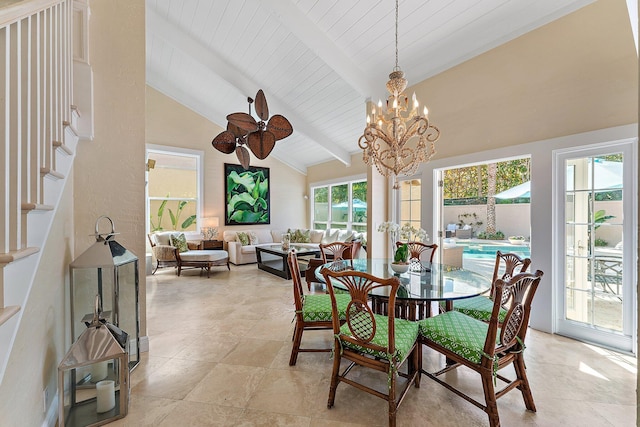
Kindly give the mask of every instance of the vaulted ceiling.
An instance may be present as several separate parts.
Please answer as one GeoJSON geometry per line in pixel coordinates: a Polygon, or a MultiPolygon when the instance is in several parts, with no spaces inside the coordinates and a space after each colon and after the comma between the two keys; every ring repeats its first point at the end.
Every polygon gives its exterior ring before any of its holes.
{"type": "MultiPolygon", "coordinates": [[[[254,97],[259,88],[265,92],[271,114],[283,114],[294,126],[294,135],[277,142],[272,155],[304,174],[308,166],[336,159],[349,165],[351,154],[359,151],[357,141],[365,126],[365,104],[367,99],[386,99],[385,83],[395,63],[395,2],[391,0],[146,0],[147,81],[149,85],[224,128],[227,114],[248,111],[247,97],[254,97]]],[[[399,64],[411,85],[415,84],[587,5],[594,0],[399,0],[399,64]]],[[[211,139],[202,142],[203,150],[211,149],[212,134],[211,139]]]]}

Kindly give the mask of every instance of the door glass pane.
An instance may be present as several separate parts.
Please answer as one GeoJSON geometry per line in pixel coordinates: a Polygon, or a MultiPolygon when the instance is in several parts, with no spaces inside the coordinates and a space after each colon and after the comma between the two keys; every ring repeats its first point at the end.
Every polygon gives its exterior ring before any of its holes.
{"type": "Polygon", "coordinates": [[[582,323],[587,327],[619,333],[623,331],[623,303],[622,280],[623,276],[622,237],[623,233],[622,202],[622,154],[612,154],[605,156],[577,158],[566,161],[565,221],[565,260],[565,315],[566,319],[582,323]]]}
{"type": "Polygon", "coordinates": [[[419,229],[421,228],[421,179],[413,179],[401,181],[400,190],[400,224],[403,225],[409,222],[414,228],[419,229]]]}

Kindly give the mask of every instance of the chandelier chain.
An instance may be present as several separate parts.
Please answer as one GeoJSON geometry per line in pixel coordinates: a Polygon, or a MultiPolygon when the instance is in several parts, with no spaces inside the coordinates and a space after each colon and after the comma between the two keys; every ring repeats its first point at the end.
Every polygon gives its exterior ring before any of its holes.
{"type": "Polygon", "coordinates": [[[399,69],[398,64],[398,15],[398,1],[400,0],[396,0],[395,21],[395,70],[399,69]]]}

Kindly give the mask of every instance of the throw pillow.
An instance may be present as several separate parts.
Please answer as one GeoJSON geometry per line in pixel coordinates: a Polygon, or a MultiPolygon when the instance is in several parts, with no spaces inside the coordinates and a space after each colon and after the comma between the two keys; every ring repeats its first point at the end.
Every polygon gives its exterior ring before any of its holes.
{"type": "Polygon", "coordinates": [[[299,230],[300,232],[300,239],[299,243],[310,243],[311,241],[311,235],[310,230],[299,230]]]}
{"type": "Polygon", "coordinates": [[[237,232],[237,241],[241,243],[242,246],[246,246],[250,244],[250,238],[248,233],[244,232],[237,232]]]}
{"type": "Polygon", "coordinates": [[[185,252],[189,250],[186,239],[184,233],[175,233],[170,236],[171,245],[177,248],[180,253],[185,252]]]}
{"type": "Polygon", "coordinates": [[[290,235],[290,243],[300,243],[300,239],[299,230],[297,229],[291,230],[293,229],[288,229],[288,231],[287,231],[290,235]]]}
{"type": "Polygon", "coordinates": [[[255,245],[259,243],[258,237],[257,236],[255,232],[249,232],[249,237],[250,243],[251,245],[255,245]]]}

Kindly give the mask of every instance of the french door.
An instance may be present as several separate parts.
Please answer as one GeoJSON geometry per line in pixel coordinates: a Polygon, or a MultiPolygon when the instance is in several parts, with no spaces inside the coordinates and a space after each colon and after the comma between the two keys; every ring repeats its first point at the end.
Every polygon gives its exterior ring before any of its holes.
{"type": "Polygon", "coordinates": [[[557,333],[627,352],[635,352],[636,316],[636,267],[635,257],[637,251],[635,233],[637,220],[635,174],[633,165],[637,163],[637,154],[634,140],[602,145],[591,148],[566,150],[554,153],[556,190],[555,205],[555,235],[554,260],[557,288],[556,308],[557,320],[557,333]]]}

